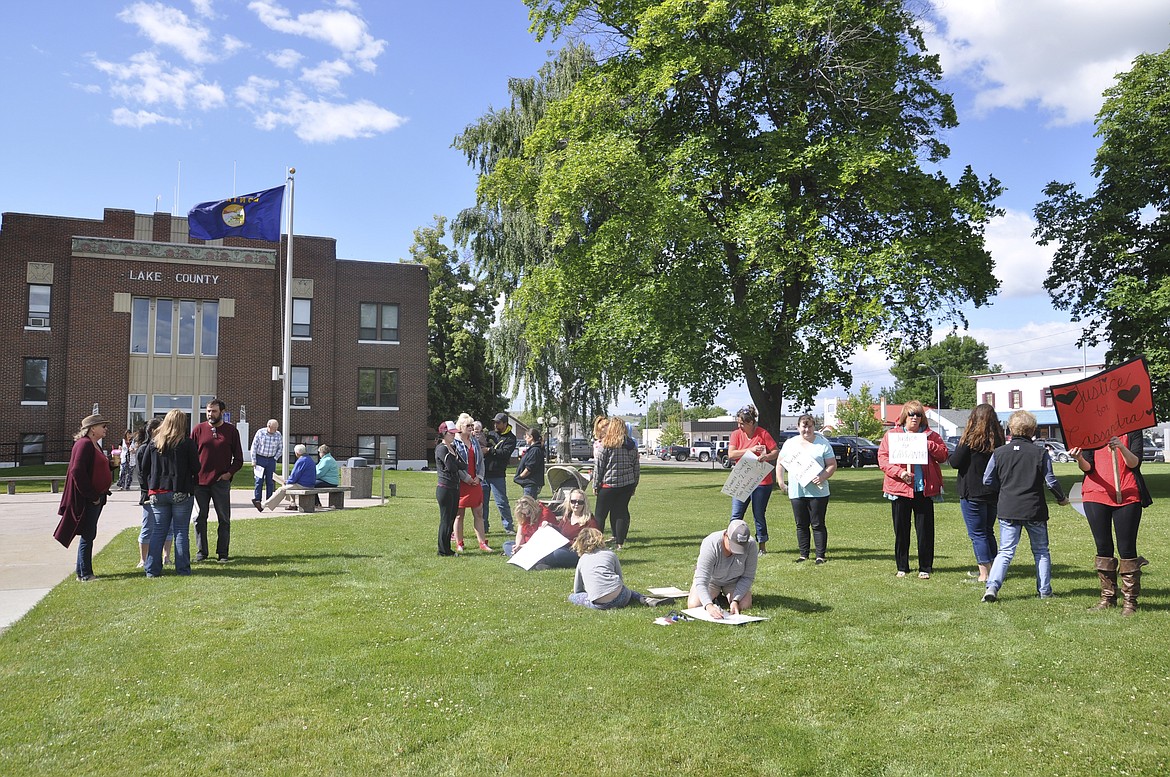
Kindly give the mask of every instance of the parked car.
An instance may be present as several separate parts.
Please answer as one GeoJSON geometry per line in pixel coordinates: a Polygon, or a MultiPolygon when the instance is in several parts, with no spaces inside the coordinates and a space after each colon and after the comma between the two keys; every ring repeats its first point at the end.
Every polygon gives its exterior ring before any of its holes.
{"type": "Polygon", "coordinates": [[[1051,439],[1038,438],[1032,441],[1038,446],[1045,448],[1055,462],[1065,463],[1071,461],[1072,457],[1068,453],[1066,446],[1062,441],[1051,439]]]}
{"type": "Polygon", "coordinates": [[[1146,438],[1143,448],[1143,461],[1164,461],[1164,449],[1160,446],[1146,438]]]}
{"type": "Polygon", "coordinates": [[[689,458],[696,458],[702,462],[707,462],[716,456],[716,449],[714,443],[707,441],[697,441],[692,444],[689,454],[689,458]]]}
{"type": "Polygon", "coordinates": [[[657,455],[664,461],[670,460],[672,458],[679,462],[685,462],[690,456],[691,448],[681,445],[672,445],[670,446],[659,446],[657,455]]]}
{"type": "Polygon", "coordinates": [[[828,439],[839,441],[850,445],[852,449],[852,456],[848,462],[839,461],[839,466],[849,466],[858,468],[870,465],[877,465],[877,459],[878,445],[865,438],[854,436],[839,436],[828,439]]]}

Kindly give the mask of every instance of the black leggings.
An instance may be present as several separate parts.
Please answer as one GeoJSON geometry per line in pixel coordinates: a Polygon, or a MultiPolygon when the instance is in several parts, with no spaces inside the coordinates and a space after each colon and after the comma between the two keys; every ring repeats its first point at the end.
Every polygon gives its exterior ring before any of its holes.
{"type": "Polygon", "coordinates": [[[1120,558],[1127,559],[1138,557],[1136,542],[1142,514],[1142,509],[1140,503],[1133,503],[1117,506],[1098,503],[1085,502],[1084,506],[1088,522],[1095,542],[1097,555],[1103,557],[1114,557],[1113,531],[1116,531],[1116,543],[1117,553],[1120,558]]]}
{"type": "Polygon", "coordinates": [[[612,514],[612,527],[615,544],[620,545],[625,545],[630,523],[629,503],[634,493],[636,486],[632,485],[608,488],[603,487],[598,489],[596,499],[596,517],[599,527],[604,527],[606,519],[612,514]]]}

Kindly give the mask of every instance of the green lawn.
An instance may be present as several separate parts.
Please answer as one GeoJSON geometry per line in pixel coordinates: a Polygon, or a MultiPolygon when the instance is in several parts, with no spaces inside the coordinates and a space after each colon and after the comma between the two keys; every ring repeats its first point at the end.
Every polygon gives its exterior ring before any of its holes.
{"type": "MultiPolygon", "coordinates": [[[[1165,774],[1170,756],[1170,668],[1167,664],[1170,464],[1145,468],[1157,502],[1147,513],[1139,544],[1150,560],[1139,616],[1087,612],[1097,597],[1090,532],[1071,508],[1053,508],[1054,601],[1038,601],[1026,540],[995,606],[978,603],[982,588],[962,581],[974,562],[954,497],[940,506],[934,579],[895,579],[889,514],[876,469],[840,471],[831,484],[829,564],[794,564],[795,542],[787,499],[772,498],[770,554],[761,559],[754,612],[771,620],[738,628],[689,622],[660,628],[643,607],[602,613],[568,605],[571,570],[526,573],[491,555],[437,559],[433,473],[397,473],[398,496],[379,508],[239,522],[233,529],[233,564],[199,564],[193,577],[146,581],[136,569],[129,530],[97,557],[100,584],[63,583],[0,640],[0,772],[6,774],[483,774],[695,774],[958,775],[1165,774]]],[[[701,536],[725,525],[729,500],[718,493],[725,472],[646,467],[635,501],[630,543],[620,556],[629,586],[688,585],[701,536]]],[[[1074,481],[1072,465],[1057,465],[1066,486],[1074,481]]]]}

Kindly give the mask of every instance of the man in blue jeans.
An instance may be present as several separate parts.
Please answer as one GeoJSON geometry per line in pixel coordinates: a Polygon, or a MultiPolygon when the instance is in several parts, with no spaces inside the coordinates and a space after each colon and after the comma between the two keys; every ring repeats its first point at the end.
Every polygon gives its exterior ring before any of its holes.
{"type": "Polygon", "coordinates": [[[222,400],[212,399],[206,406],[207,421],[196,425],[191,434],[196,446],[199,464],[194,495],[198,513],[195,521],[196,553],[195,562],[201,562],[209,556],[207,529],[210,506],[214,506],[218,522],[216,549],[217,561],[225,564],[229,559],[230,531],[230,492],[232,476],[242,467],[243,459],[241,443],[236,427],[224,420],[223,415],[226,405],[222,400]]]}
{"type": "Polygon", "coordinates": [[[494,430],[487,434],[488,444],[483,448],[485,463],[483,516],[485,532],[488,524],[488,493],[493,494],[496,505],[500,513],[502,526],[505,533],[510,534],[515,533],[506,490],[506,482],[507,470],[517,443],[517,439],[509,424],[507,414],[499,413],[493,419],[494,430]]]}
{"type": "Polygon", "coordinates": [[[250,451],[253,465],[262,469],[261,477],[255,477],[255,485],[252,503],[258,511],[263,512],[262,498],[262,485],[265,499],[272,496],[275,489],[273,477],[277,458],[283,454],[283,438],[277,420],[271,418],[264,429],[258,430],[252,442],[250,451]]]}

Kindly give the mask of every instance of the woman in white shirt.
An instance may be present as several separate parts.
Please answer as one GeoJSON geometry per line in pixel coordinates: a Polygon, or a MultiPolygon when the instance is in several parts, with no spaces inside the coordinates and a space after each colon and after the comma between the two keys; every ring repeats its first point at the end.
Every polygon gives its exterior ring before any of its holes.
{"type": "Polygon", "coordinates": [[[830,494],[828,481],[837,468],[837,461],[832,447],[828,440],[816,431],[814,416],[805,413],[798,420],[799,435],[788,439],[781,449],[777,464],[781,488],[784,488],[784,472],[789,474],[787,488],[794,515],[799,555],[797,563],[808,560],[810,551],[810,532],[815,548],[815,564],[824,564],[826,559],[827,532],[825,518],[830,494]]]}

